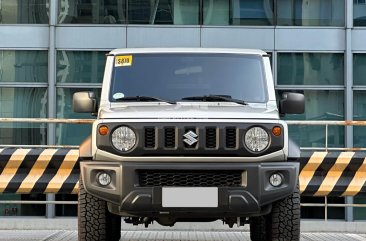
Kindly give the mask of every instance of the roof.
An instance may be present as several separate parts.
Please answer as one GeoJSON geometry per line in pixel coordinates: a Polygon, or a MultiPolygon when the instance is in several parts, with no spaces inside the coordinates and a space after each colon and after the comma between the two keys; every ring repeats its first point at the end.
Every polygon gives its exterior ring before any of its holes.
{"type": "Polygon", "coordinates": [[[267,53],[261,50],[253,49],[243,49],[223,48],[126,48],[122,49],[117,49],[113,50],[108,54],[113,55],[127,54],[146,53],[223,53],[242,54],[263,55],[267,55],[267,53]]]}

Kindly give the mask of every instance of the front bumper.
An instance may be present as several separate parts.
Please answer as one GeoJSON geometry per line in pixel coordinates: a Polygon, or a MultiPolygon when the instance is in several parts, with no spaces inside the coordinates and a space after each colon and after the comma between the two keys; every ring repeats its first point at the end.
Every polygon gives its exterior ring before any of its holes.
{"type": "Polygon", "coordinates": [[[147,163],[125,162],[108,162],[86,161],[81,163],[81,173],[84,186],[87,192],[108,202],[110,211],[125,216],[154,217],[166,215],[173,215],[177,217],[225,217],[252,216],[261,215],[269,211],[272,203],[289,195],[294,191],[298,178],[299,164],[292,162],[248,163],[147,163]],[[160,171],[181,170],[197,171],[201,170],[206,171],[241,171],[245,173],[243,182],[243,185],[232,187],[218,187],[218,207],[211,208],[179,207],[163,207],[162,202],[162,186],[146,187],[142,187],[139,183],[138,170],[160,171]],[[100,186],[96,180],[96,176],[101,171],[108,172],[112,177],[112,183],[106,187],[100,186]],[[284,183],[279,187],[273,187],[269,182],[269,177],[274,173],[280,172],[284,178],[284,183]]]}

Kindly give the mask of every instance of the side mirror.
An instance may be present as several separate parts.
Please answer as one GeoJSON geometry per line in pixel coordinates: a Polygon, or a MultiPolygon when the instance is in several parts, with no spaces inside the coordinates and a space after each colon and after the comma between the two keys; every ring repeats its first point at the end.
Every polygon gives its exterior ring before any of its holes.
{"type": "Polygon", "coordinates": [[[93,114],[97,112],[97,101],[94,93],[92,92],[75,92],[73,96],[73,111],[79,113],[91,113],[93,114]]]}
{"type": "Polygon", "coordinates": [[[304,95],[299,93],[294,93],[287,92],[283,93],[282,98],[279,103],[279,110],[281,115],[288,114],[300,114],[304,113],[305,109],[305,106],[304,95]]]}

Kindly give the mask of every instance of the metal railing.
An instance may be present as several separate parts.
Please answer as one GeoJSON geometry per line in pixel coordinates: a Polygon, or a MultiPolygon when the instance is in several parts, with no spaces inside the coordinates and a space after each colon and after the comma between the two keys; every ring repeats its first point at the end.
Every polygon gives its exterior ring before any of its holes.
{"type": "MultiPolygon", "coordinates": [[[[301,147],[300,150],[323,151],[366,151],[366,148],[342,147],[329,147],[328,137],[329,131],[329,126],[366,126],[366,121],[298,121],[294,120],[294,121],[289,120],[285,122],[289,125],[308,126],[325,126],[325,140],[324,147],[301,147]]],[[[324,207],[324,218],[326,222],[328,219],[328,208],[333,207],[340,207],[344,208],[349,207],[356,208],[366,208],[366,204],[357,204],[351,203],[337,204],[329,203],[327,195],[324,198],[324,203],[301,203],[301,207],[324,207]]]]}
{"type": "MultiPolygon", "coordinates": [[[[312,126],[325,126],[325,140],[324,147],[301,147],[301,150],[334,151],[366,151],[366,148],[359,148],[335,147],[329,148],[328,138],[329,130],[329,126],[366,126],[366,121],[307,121],[289,120],[285,122],[289,125],[312,126]]],[[[43,118],[0,118],[0,123],[32,123],[65,124],[91,124],[96,120],[92,119],[65,119],[43,118]]],[[[301,203],[301,207],[324,207],[325,221],[329,220],[328,219],[328,208],[335,207],[340,207],[344,208],[349,207],[356,208],[366,208],[366,204],[356,204],[350,203],[338,204],[328,203],[328,198],[324,196],[324,203],[301,203]]],[[[39,204],[72,205],[76,205],[78,201],[36,201],[14,200],[0,200],[0,204],[39,204]]],[[[14,147],[73,147],[77,148],[79,146],[49,145],[21,145],[0,145],[0,146],[5,147],[9,146],[14,147]]]]}
{"type": "MultiPolygon", "coordinates": [[[[46,118],[0,118],[0,123],[29,123],[50,124],[91,124],[96,120],[94,119],[66,119],[46,118]]],[[[0,145],[2,147],[21,147],[34,148],[38,147],[43,148],[78,148],[78,146],[76,145],[0,145]]]]}
{"type": "Polygon", "coordinates": [[[322,150],[327,151],[331,150],[340,151],[366,151],[366,148],[343,147],[336,147],[330,148],[328,142],[329,126],[366,126],[366,121],[296,121],[288,120],[285,122],[289,125],[311,126],[325,126],[325,140],[324,147],[302,147],[299,149],[304,150],[322,150]]]}

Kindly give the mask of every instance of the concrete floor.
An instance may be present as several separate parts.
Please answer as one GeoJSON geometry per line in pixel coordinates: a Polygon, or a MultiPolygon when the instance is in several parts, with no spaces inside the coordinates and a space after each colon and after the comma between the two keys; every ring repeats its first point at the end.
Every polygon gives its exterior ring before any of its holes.
{"type": "MultiPolygon", "coordinates": [[[[173,231],[153,230],[151,231],[122,231],[122,236],[121,240],[126,241],[157,241],[155,240],[164,241],[245,241],[250,240],[249,234],[248,232],[228,231],[216,231],[212,232],[206,231],[173,231]]],[[[53,231],[51,230],[0,230],[0,240],[3,241],[60,241],[77,241],[77,231],[63,230],[64,231],[58,230],[53,231]]],[[[336,233],[301,233],[301,241],[366,241],[366,234],[336,233]]]]}

